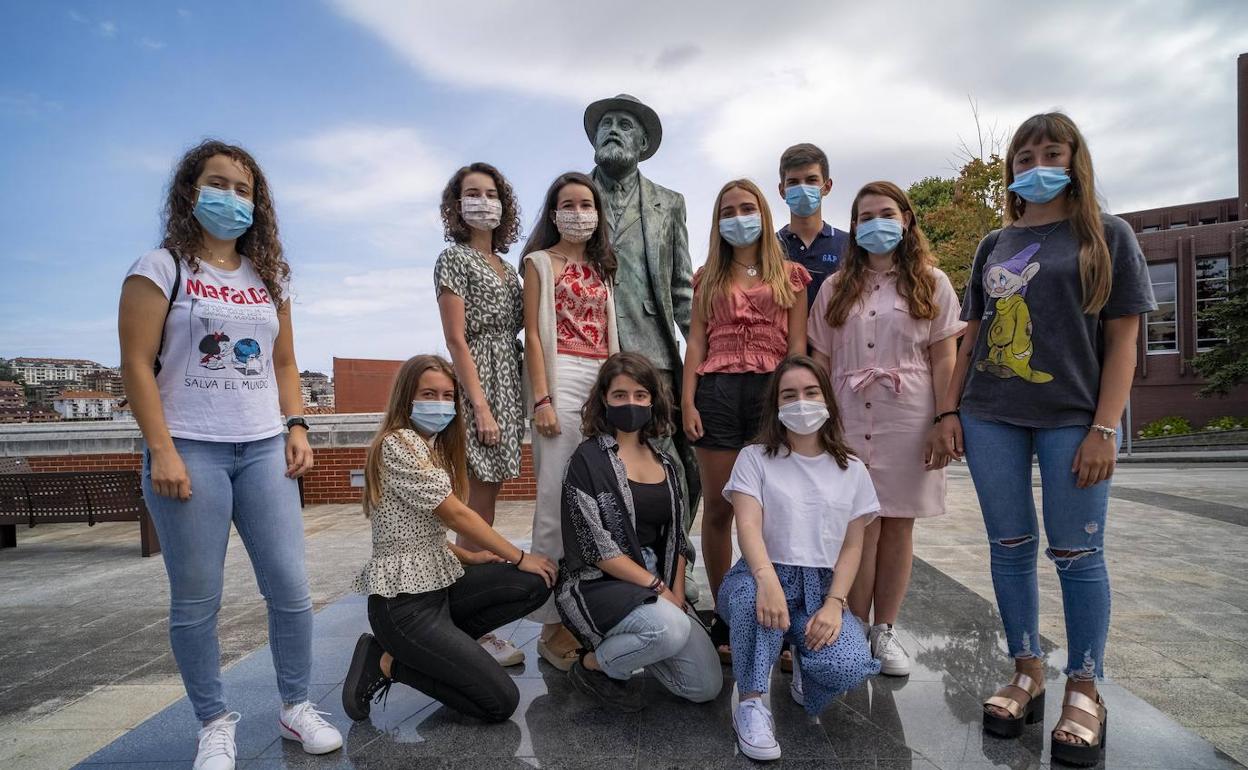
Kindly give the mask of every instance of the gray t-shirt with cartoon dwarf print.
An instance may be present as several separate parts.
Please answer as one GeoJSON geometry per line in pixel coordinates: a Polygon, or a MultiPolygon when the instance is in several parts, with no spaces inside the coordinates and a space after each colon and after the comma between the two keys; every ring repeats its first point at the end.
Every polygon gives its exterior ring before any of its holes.
{"type": "Polygon", "coordinates": [[[1091,424],[1097,406],[1104,348],[1103,321],[1157,310],[1143,254],[1131,226],[1117,216],[1101,215],[1112,264],[1112,289],[1107,303],[1097,316],[1083,313],[1079,265],[1079,243],[1068,220],[1035,228],[1007,227],[989,234],[978,246],[962,309],[962,319],[981,321],[960,409],[965,413],[982,419],[1025,427],[1046,428],[1091,424]]]}

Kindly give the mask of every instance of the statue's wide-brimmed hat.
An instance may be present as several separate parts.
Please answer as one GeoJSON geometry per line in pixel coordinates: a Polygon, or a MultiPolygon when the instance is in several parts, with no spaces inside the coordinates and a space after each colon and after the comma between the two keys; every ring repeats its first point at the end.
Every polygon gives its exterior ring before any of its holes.
{"type": "Polygon", "coordinates": [[[644,161],[655,154],[661,142],[662,134],[662,125],[656,112],[635,97],[628,94],[621,94],[615,97],[599,100],[592,103],[586,108],[584,115],[584,128],[592,145],[595,141],[599,122],[605,113],[614,110],[626,111],[636,116],[646,131],[649,146],[640,154],[640,160],[644,161]]]}

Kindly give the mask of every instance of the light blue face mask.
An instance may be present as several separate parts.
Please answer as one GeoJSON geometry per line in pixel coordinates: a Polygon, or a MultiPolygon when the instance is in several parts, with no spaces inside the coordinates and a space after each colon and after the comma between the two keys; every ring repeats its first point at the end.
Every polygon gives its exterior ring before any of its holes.
{"type": "Polygon", "coordinates": [[[820,209],[822,196],[821,187],[813,185],[796,185],[785,188],[785,200],[791,211],[798,216],[810,216],[820,209]]]}
{"type": "Polygon", "coordinates": [[[1017,194],[1026,201],[1034,203],[1045,203],[1051,201],[1070,184],[1071,179],[1066,169],[1061,167],[1037,166],[1017,175],[1014,182],[1007,189],[1017,194]]]}
{"type": "Polygon", "coordinates": [[[233,192],[210,187],[201,187],[193,211],[194,216],[209,234],[220,240],[231,241],[240,237],[253,225],[253,216],[254,204],[233,192]]]}
{"type": "Polygon", "coordinates": [[[751,214],[737,217],[723,218],[719,220],[718,225],[720,235],[734,247],[743,247],[752,244],[758,240],[762,231],[760,214],[751,214]]]}
{"type": "Polygon", "coordinates": [[[412,422],[421,433],[428,435],[434,435],[443,431],[452,421],[456,413],[456,404],[452,401],[440,401],[418,400],[412,402],[410,417],[412,422]]]}
{"type": "Polygon", "coordinates": [[[894,250],[900,244],[904,231],[902,223],[895,219],[882,217],[878,217],[857,225],[855,232],[855,240],[863,248],[871,254],[885,254],[894,250]]]}

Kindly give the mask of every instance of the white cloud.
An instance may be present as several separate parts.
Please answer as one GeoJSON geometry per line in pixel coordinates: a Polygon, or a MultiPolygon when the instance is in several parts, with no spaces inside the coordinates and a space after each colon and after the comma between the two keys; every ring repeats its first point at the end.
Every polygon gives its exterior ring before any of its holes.
{"type": "Polygon", "coordinates": [[[287,160],[298,162],[299,171],[292,171],[293,181],[283,190],[287,199],[314,214],[341,220],[359,220],[408,219],[425,204],[437,199],[448,171],[435,149],[410,127],[350,126],[330,130],[296,142],[285,154],[287,160]]]}
{"type": "Polygon", "coordinates": [[[139,45],[144,48],[151,50],[160,50],[166,48],[167,44],[162,41],[156,40],[146,37],[142,37],[139,41],[139,45]]]}
{"type": "Polygon", "coordinates": [[[98,33],[103,37],[110,38],[115,36],[118,28],[116,23],[110,20],[106,20],[100,22],[97,26],[98,33]]]}
{"type": "MultiPolygon", "coordinates": [[[[1057,1],[1034,13],[985,0],[957,4],[902,2],[887,7],[792,0],[778,12],[702,2],[642,5],[622,14],[618,5],[578,4],[544,14],[531,4],[483,2],[445,6],[436,14],[401,0],[334,0],[341,13],[377,35],[427,77],[461,88],[511,91],[577,105],[622,91],[636,94],[659,111],[667,130],[693,133],[693,146],[720,179],[747,174],[772,187],[778,153],[792,141],[813,140],[829,151],[840,187],[829,205],[847,208],[852,186],[885,176],[903,184],[947,169],[960,137],[974,132],[966,97],[978,99],[984,117],[1010,127],[1036,112],[1063,105],[1086,131],[1110,205],[1121,210],[1224,195],[1234,191],[1233,167],[1224,163],[1235,144],[1234,89],[1235,56],[1248,48],[1248,4],[1135,1],[1114,6],[1057,1]],[[463,30],[504,29],[515,45],[478,46],[466,58],[463,30]]],[[[688,193],[689,177],[672,185],[688,193]]]]}
{"type": "Polygon", "coordinates": [[[82,24],[89,24],[90,20],[77,11],[71,9],[67,13],[68,17],[74,22],[82,24]]]}
{"type": "Polygon", "coordinates": [[[28,118],[36,118],[61,111],[63,107],[60,102],[48,99],[36,93],[24,92],[0,93],[0,114],[28,118]]]}

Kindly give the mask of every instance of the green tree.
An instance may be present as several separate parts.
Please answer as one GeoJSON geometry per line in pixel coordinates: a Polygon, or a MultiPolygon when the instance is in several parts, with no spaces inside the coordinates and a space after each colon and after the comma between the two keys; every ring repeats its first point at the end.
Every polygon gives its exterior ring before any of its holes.
{"type": "Polygon", "coordinates": [[[1201,320],[1209,321],[1217,335],[1226,339],[1224,343],[1196,356],[1192,361],[1193,367],[1207,381],[1198,394],[1203,397],[1228,395],[1233,388],[1248,380],[1248,226],[1241,233],[1237,265],[1230,268],[1227,297],[1224,301],[1215,303],[1204,312],[1201,320]]]}
{"type": "Polygon", "coordinates": [[[939,267],[947,274],[960,296],[968,279],[975,251],[981,239],[990,231],[1001,226],[1003,211],[1003,159],[995,152],[985,157],[970,157],[965,159],[955,178],[929,177],[913,183],[907,191],[916,209],[919,221],[930,241],[939,267]]]}

